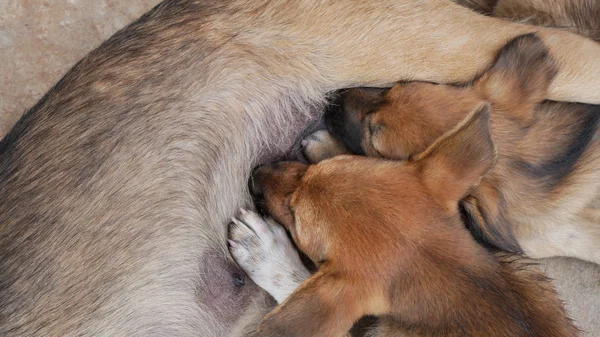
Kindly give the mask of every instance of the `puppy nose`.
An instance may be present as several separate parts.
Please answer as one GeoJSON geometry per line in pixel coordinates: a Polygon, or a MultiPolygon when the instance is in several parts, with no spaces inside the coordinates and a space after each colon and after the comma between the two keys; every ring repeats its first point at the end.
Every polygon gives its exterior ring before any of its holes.
{"type": "Polygon", "coordinates": [[[276,162],[262,165],[257,167],[252,171],[248,185],[249,190],[255,201],[261,201],[264,195],[264,182],[265,176],[267,176],[275,170],[278,170],[280,167],[280,163],[276,162]]]}
{"type": "Polygon", "coordinates": [[[272,173],[280,169],[281,165],[278,161],[273,163],[266,164],[256,167],[252,172],[248,184],[249,190],[253,198],[257,202],[262,201],[265,191],[265,185],[264,187],[265,179],[271,178],[272,173]]]}
{"type": "Polygon", "coordinates": [[[248,188],[251,195],[254,199],[262,197],[264,193],[262,186],[260,182],[260,174],[261,166],[255,168],[254,169],[251,174],[248,183],[248,188]]]}

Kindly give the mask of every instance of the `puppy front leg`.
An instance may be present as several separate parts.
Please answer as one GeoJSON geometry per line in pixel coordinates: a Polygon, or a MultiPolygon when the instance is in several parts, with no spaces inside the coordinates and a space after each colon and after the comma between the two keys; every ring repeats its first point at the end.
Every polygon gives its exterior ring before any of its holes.
{"type": "MultiPolygon", "coordinates": [[[[264,219],[256,213],[241,209],[239,217],[230,222],[229,233],[230,251],[235,260],[254,282],[270,294],[276,300],[278,304],[282,304],[302,283],[310,277],[310,273],[300,260],[298,253],[288,237],[283,227],[270,218],[264,219]]],[[[274,314],[282,309],[277,309],[264,318],[263,329],[274,329],[274,314]]],[[[283,334],[287,337],[294,335],[283,334]]],[[[349,337],[349,333],[342,336],[349,337]]],[[[341,337],[341,334],[333,337],[341,337]]]]}
{"type": "Polygon", "coordinates": [[[320,271],[308,279],[281,304],[263,318],[258,329],[262,336],[275,337],[339,337],[347,334],[354,322],[364,315],[362,306],[369,301],[360,294],[361,289],[353,289],[354,283],[335,274],[320,271]]]}
{"type": "Polygon", "coordinates": [[[238,218],[229,225],[229,234],[230,252],[234,259],[253,281],[271,295],[278,303],[282,303],[303,281],[310,277],[310,273],[301,261],[298,253],[288,237],[283,227],[271,219],[264,219],[256,213],[248,211],[242,209],[238,218]]]}

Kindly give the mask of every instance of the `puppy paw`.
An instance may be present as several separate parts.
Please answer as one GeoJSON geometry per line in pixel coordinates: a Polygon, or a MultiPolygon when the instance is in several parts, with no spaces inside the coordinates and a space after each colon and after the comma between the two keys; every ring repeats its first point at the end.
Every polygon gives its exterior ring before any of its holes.
{"type": "Polygon", "coordinates": [[[301,143],[303,152],[306,158],[312,163],[317,163],[325,159],[333,157],[338,155],[350,153],[343,144],[336,139],[326,130],[318,130],[301,141],[301,143]]]}
{"type": "Polygon", "coordinates": [[[242,209],[239,216],[233,219],[229,226],[229,251],[237,263],[255,283],[265,290],[280,303],[297,288],[300,283],[310,276],[310,272],[306,268],[301,261],[298,253],[288,237],[284,228],[271,219],[263,219],[259,214],[242,209]]]}

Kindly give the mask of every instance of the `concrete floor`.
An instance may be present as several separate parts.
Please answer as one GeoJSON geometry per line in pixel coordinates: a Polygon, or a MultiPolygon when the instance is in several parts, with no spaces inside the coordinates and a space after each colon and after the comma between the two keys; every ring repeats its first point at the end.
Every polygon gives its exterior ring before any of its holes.
{"type": "MultiPolygon", "coordinates": [[[[159,2],[154,0],[0,0],[0,139],[25,110],[30,107],[79,59],[105,39],[159,2]]],[[[584,336],[600,336],[600,268],[595,265],[569,259],[552,259],[541,261],[541,267],[553,278],[558,289],[579,326],[588,332],[584,336]]]]}
{"type": "Polygon", "coordinates": [[[35,104],[43,95],[73,64],[115,32],[160,2],[158,0],[0,0],[0,139],[25,110],[35,104]]]}

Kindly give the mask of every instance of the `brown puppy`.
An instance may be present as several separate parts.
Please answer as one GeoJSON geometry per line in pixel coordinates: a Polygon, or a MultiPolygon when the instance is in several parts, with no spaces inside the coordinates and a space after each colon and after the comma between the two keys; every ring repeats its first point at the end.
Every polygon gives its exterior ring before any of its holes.
{"type": "Polygon", "coordinates": [[[304,282],[279,306],[263,319],[259,329],[264,336],[340,336],[347,332],[355,321],[365,315],[385,315],[393,318],[397,327],[419,336],[575,336],[579,333],[567,317],[553,289],[541,273],[529,270],[514,256],[491,253],[479,245],[464,227],[458,209],[458,203],[479,181],[494,164],[496,159],[494,146],[488,130],[488,104],[479,106],[471,116],[451,133],[436,142],[420,155],[405,162],[389,161],[374,158],[341,156],[311,166],[290,162],[261,167],[253,173],[252,190],[262,208],[288,229],[297,245],[318,265],[318,271],[304,282]]]}
{"type": "Polygon", "coordinates": [[[499,157],[497,165],[469,195],[462,203],[467,222],[481,241],[506,251],[519,252],[523,248],[530,256],[538,258],[559,255],[571,256],[594,262],[600,262],[600,212],[598,208],[600,185],[600,151],[599,132],[600,107],[594,105],[542,102],[550,83],[556,72],[556,67],[540,40],[532,35],[525,35],[512,41],[501,50],[493,67],[471,83],[455,86],[420,82],[400,83],[389,90],[349,90],[342,95],[339,104],[340,109],[329,113],[325,118],[329,130],[345,143],[353,152],[392,159],[407,160],[420,153],[467,118],[475,108],[486,102],[491,103],[491,134],[497,146],[499,157]]]}
{"type": "Polygon", "coordinates": [[[223,1],[167,0],[108,40],[77,64],[0,142],[0,336],[245,336],[252,333],[253,321],[269,308],[261,294],[227,255],[226,223],[238,208],[250,202],[245,183],[253,167],[280,156],[293,144],[329,91],[351,86],[386,85],[402,78],[447,82],[465,80],[490,65],[497,50],[511,37],[538,30],[562,65],[548,98],[600,102],[600,78],[591,69],[600,70],[600,45],[566,32],[532,27],[483,16],[445,0],[266,1],[229,0],[223,1]]]}

